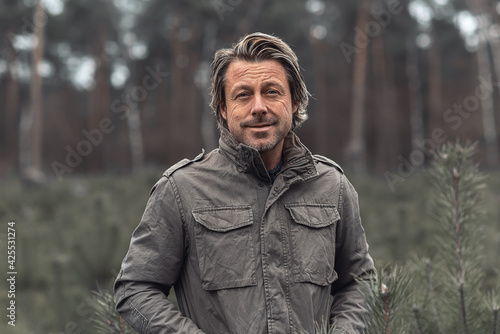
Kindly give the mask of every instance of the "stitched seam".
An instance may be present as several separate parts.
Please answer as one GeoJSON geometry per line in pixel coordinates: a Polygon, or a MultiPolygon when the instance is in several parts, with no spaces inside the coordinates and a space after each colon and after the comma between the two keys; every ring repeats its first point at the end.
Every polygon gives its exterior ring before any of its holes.
{"type": "Polygon", "coordinates": [[[250,206],[234,206],[232,207],[213,207],[197,209],[193,210],[192,212],[195,219],[198,223],[213,231],[222,232],[230,231],[241,227],[246,226],[253,224],[253,214],[250,206]],[[246,219],[242,222],[236,225],[232,225],[228,228],[218,228],[210,225],[203,221],[198,219],[197,215],[198,213],[215,212],[221,212],[223,211],[240,211],[240,212],[244,211],[247,215],[246,219]]]}
{"type": "Polygon", "coordinates": [[[335,205],[334,205],[327,203],[290,203],[285,205],[286,208],[295,207],[301,207],[305,206],[314,207],[330,207],[335,208],[335,205]]]}
{"type": "Polygon", "coordinates": [[[294,221],[299,224],[304,225],[315,228],[328,226],[332,224],[336,221],[340,219],[338,212],[336,209],[335,205],[330,204],[316,203],[311,204],[307,203],[292,203],[290,204],[286,204],[284,208],[288,209],[294,221]],[[297,218],[292,209],[296,207],[305,207],[324,208],[328,208],[333,209],[333,217],[328,222],[317,225],[311,224],[307,221],[303,221],[297,218]]]}
{"type": "Polygon", "coordinates": [[[340,177],[340,181],[339,198],[338,208],[340,211],[340,215],[343,219],[343,201],[344,183],[345,177],[346,176],[342,175],[340,177]]]}
{"type": "Polygon", "coordinates": [[[198,213],[218,211],[223,211],[247,209],[251,209],[251,206],[247,205],[240,205],[238,206],[219,206],[207,207],[195,209],[194,208],[193,212],[198,213]]]}
{"type": "Polygon", "coordinates": [[[146,333],[147,327],[149,323],[149,322],[145,316],[135,307],[133,303],[129,300],[128,303],[131,309],[132,309],[132,313],[137,316],[140,320],[141,322],[141,326],[139,330],[140,333],[146,333]]]}
{"type": "Polygon", "coordinates": [[[186,217],[184,213],[184,209],[182,203],[178,189],[172,177],[168,177],[167,179],[170,184],[171,184],[174,194],[174,195],[181,219],[182,224],[184,232],[184,237],[186,244],[184,248],[185,249],[184,251],[186,257],[187,255],[187,250],[190,246],[190,239],[187,226],[186,217]]]}
{"type": "MultiPolygon", "coordinates": [[[[284,221],[283,215],[280,209],[279,216],[279,220],[281,228],[282,244],[286,246],[283,256],[283,262],[285,270],[286,290],[286,302],[288,310],[288,315],[290,328],[294,328],[291,311],[290,294],[290,271],[292,270],[290,261],[291,251],[291,243],[286,241],[286,236],[287,232],[283,222],[284,221]]],[[[280,208],[282,204],[281,200],[277,200],[280,208]]]]}

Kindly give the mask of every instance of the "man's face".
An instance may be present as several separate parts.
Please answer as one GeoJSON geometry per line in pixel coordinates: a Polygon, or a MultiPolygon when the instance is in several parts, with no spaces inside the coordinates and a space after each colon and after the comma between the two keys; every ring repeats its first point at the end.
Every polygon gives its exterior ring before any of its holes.
{"type": "Polygon", "coordinates": [[[277,61],[272,60],[256,62],[251,62],[236,60],[229,65],[226,75],[225,90],[225,103],[221,105],[222,115],[227,122],[229,130],[238,141],[262,152],[267,152],[276,148],[281,149],[284,138],[291,129],[293,113],[297,111],[298,105],[292,103],[290,88],[282,65],[277,61]]]}

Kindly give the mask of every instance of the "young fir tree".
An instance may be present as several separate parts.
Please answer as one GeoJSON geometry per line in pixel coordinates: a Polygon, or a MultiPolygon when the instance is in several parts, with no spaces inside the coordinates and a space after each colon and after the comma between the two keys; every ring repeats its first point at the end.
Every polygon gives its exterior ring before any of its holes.
{"type": "Polygon", "coordinates": [[[112,291],[111,285],[110,283],[108,288],[100,288],[96,291],[94,291],[90,300],[90,304],[94,311],[91,319],[92,319],[93,326],[98,334],[130,334],[137,333],[128,324],[117,312],[115,308],[115,304],[112,291]]]}
{"type": "Polygon", "coordinates": [[[416,262],[410,267],[413,277],[413,332],[419,334],[427,333],[434,334],[467,334],[498,333],[498,297],[491,292],[489,297],[482,291],[484,276],[482,265],[483,257],[482,224],[485,215],[481,206],[485,179],[479,172],[474,157],[477,147],[471,143],[462,144],[456,142],[447,144],[434,154],[434,162],[429,174],[433,189],[432,202],[434,218],[436,222],[436,250],[434,258],[416,262]]]}
{"type": "Polygon", "coordinates": [[[372,282],[367,288],[367,299],[371,309],[371,314],[367,334],[402,334],[409,333],[411,317],[409,303],[412,292],[410,289],[411,277],[406,269],[397,265],[393,265],[378,269],[378,277],[377,282],[372,282]]]}
{"type": "Polygon", "coordinates": [[[482,291],[484,272],[481,265],[483,260],[482,223],[484,215],[481,205],[485,178],[479,173],[477,164],[473,161],[477,145],[455,143],[446,144],[434,154],[434,161],[429,173],[432,189],[431,203],[436,224],[435,237],[435,255],[432,259],[416,260],[402,268],[380,270],[378,283],[369,287],[368,294],[372,312],[372,317],[368,333],[400,334],[404,333],[429,334],[498,334],[499,302],[498,295],[492,292],[486,294],[482,291]]]}

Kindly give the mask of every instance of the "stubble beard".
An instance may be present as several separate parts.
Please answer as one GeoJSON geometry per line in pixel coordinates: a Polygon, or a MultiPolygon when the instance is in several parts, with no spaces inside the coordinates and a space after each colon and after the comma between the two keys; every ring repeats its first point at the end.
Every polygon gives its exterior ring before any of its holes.
{"type": "Polygon", "coordinates": [[[242,122],[239,126],[242,131],[238,134],[234,135],[237,141],[257,150],[260,153],[264,153],[270,151],[280,144],[285,137],[291,129],[291,124],[288,129],[283,128],[281,123],[277,120],[274,119],[268,120],[262,119],[257,119],[251,122],[242,122]],[[245,128],[256,124],[260,124],[262,123],[268,123],[272,124],[275,128],[274,132],[268,133],[257,133],[253,135],[247,134],[245,128]],[[264,138],[264,141],[265,142],[257,143],[253,142],[264,138]],[[266,137],[270,137],[267,140],[266,137]]]}

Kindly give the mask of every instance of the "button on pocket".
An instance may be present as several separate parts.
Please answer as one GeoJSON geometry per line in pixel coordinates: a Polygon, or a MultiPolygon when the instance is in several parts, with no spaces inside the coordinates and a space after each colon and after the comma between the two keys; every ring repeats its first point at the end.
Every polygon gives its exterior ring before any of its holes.
{"type": "Polygon", "coordinates": [[[192,211],[193,216],[197,223],[195,227],[195,239],[201,274],[202,286],[205,290],[214,290],[255,285],[256,281],[255,274],[255,261],[254,244],[252,234],[253,214],[250,206],[232,206],[228,207],[200,208],[192,211]]]}
{"type": "Polygon", "coordinates": [[[336,280],[337,274],[334,269],[335,263],[335,234],[336,224],[340,217],[336,209],[333,205],[325,204],[289,204],[285,206],[291,215],[292,223],[290,228],[291,232],[291,244],[292,260],[295,282],[310,282],[318,285],[325,286],[330,284],[336,280]]]}

